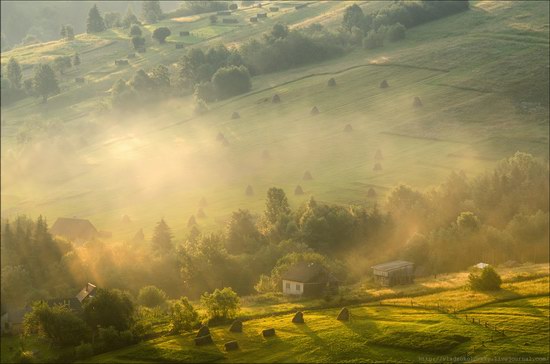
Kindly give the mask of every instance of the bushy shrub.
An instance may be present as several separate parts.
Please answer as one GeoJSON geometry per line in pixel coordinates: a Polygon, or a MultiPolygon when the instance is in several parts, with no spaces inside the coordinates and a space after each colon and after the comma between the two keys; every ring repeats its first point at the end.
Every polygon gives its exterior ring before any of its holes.
{"type": "Polygon", "coordinates": [[[186,297],[182,297],[180,300],[172,304],[170,311],[170,328],[171,332],[175,333],[179,333],[185,331],[189,331],[193,329],[198,322],[198,315],[197,313],[186,297]]]}
{"type": "Polygon", "coordinates": [[[251,87],[251,82],[250,75],[246,67],[242,66],[238,67],[234,66],[220,68],[213,76],[212,80],[216,93],[219,99],[223,99],[244,93],[249,91],[251,87]]]}
{"type": "Polygon", "coordinates": [[[142,305],[150,308],[157,307],[163,305],[166,301],[166,293],[162,290],[154,286],[147,286],[140,289],[138,296],[138,303],[142,305]]]}
{"type": "Polygon", "coordinates": [[[215,289],[213,293],[204,293],[201,297],[200,301],[206,308],[209,319],[230,319],[236,317],[240,304],[240,300],[237,294],[229,287],[226,287],[221,290],[215,289]]]}
{"type": "Polygon", "coordinates": [[[470,273],[469,277],[469,281],[471,289],[479,291],[490,291],[499,290],[502,283],[500,275],[495,271],[493,267],[489,266],[483,268],[480,275],[474,273],[470,273]]]}

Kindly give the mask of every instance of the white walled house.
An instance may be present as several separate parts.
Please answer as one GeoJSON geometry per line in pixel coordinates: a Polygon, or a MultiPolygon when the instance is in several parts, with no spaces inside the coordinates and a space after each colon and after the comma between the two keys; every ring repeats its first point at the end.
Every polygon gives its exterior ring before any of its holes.
{"type": "Polygon", "coordinates": [[[282,276],[282,292],[287,295],[321,296],[326,292],[336,293],[338,290],[338,280],[320,264],[315,263],[299,262],[289,268],[282,276]]]}

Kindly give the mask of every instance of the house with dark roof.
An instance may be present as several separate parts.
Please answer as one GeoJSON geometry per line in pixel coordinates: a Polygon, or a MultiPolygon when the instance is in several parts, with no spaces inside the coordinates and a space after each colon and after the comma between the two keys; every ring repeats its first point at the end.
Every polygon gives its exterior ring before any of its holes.
{"type": "Polygon", "coordinates": [[[61,236],[69,240],[74,241],[86,241],[98,237],[99,233],[98,231],[90,221],[85,219],[71,218],[58,218],[55,222],[50,229],[50,233],[53,235],[61,236]]]}
{"type": "Polygon", "coordinates": [[[372,268],[375,282],[382,286],[392,286],[400,284],[409,284],[414,282],[414,263],[410,262],[397,260],[373,266],[372,268]]]}
{"type": "Polygon", "coordinates": [[[328,270],[318,263],[299,262],[289,268],[282,276],[282,289],[283,293],[288,295],[313,296],[320,296],[326,292],[327,290],[332,293],[337,293],[339,284],[339,282],[328,270]]]}

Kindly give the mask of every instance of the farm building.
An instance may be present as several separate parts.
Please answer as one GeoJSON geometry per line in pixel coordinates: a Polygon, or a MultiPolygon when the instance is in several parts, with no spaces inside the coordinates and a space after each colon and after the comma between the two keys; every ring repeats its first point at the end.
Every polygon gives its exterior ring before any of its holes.
{"type": "Polygon", "coordinates": [[[58,218],[50,229],[51,234],[61,236],[66,238],[70,240],[89,240],[97,237],[99,233],[92,223],[88,220],[84,219],[70,218],[58,218]]]}
{"type": "Polygon", "coordinates": [[[335,294],[338,290],[338,280],[324,267],[317,263],[300,262],[290,267],[287,272],[282,275],[282,289],[284,294],[291,295],[318,296],[322,295],[327,289],[335,294]]]}
{"type": "Polygon", "coordinates": [[[90,298],[94,296],[96,287],[94,284],[88,283],[87,283],[86,287],[85,287],[78,293],[76,297],[81,304],[88,298],[90,298]]]}
{"type": "Polygon", "coordinates": [[[474,264],[474,268],[481,269],[483,269],[489,266],[490,266],[490,265],[486,263],[481,262],[479,263],[475,265],[474,264]]]}
{"type": "Polygon", "coordinates": [[[391,286],[401,284],[408,284],[414,282],[414,264],[410,262],[404,261],[393,261],[386,263],[376,265],[372,267],[374,276],[375,282],[383,286],[391,286]]]}

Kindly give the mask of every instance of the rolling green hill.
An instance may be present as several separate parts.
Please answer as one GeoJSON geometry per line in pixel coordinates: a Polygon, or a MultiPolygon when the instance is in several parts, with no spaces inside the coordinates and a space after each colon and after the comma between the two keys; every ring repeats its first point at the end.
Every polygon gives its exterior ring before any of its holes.
{"type": "MultiPolygon", "coordinates": [[[[74,42],[57,41],[15,49],[2,54],[2,64],[11,57],[17,58],[29,78],[34,64],[79,51],[83,65],[68,71],[61,81],[62,92],[43,105],[30,97],[2,109],[2,215],[8,217],[20,213],[47,216],[51,222],[58,216],[76,216],[90,219],[99,229],[113,232],[116,239],[127,239],[142,227],[149,238],[152,225],[163,216],[179,238],[185,236],[187,219],[197,211],[200,198],[207,198],[206,218],[198,221],[202,229],[218,228],[232,211],[244,207],[260,213],[267,188],[275,185],[285,189],[294,208],[312,195],[323,202],[367,204],[383,202],[385,193],[400,181],[422,189],[441,183],[451,171],[461,169],[473,177],[518,150],[544,157],[548,155],[548,2],[474,2],[469,11],[410,29],[406,40],[387,44],[378,50],[356,50],[340,58],[279,73],[255,76],[251,93],[210,105],[210,112],[201,116],[194,115],[192,97],[173,98],[142,112],[120,114],[108,111],[108,91],[118,78],[129,78],[139,68],[149,69],[162,62],[175,72],[175,63],[186,49],[175,49],[175,43],[184,43],[186,48],[219,44],[234,45],[268,30],[277,20],[299,28],[317,20],[330,28],[339,25],[346,3],[325,1],[297,10],[289,2],[280,2],[281,10],[255,25],[246,20],[261,10],[247,7],[232,14],[240,23],[209,25],[208,15],[162,21],[173,31],[165,46],[149,42],[148,51],[130,60],[130,67],[115,67],[114,62],[132,52],[127,34],[119,28],[95,35],[78,35],[74,42]],[[375,150],[383,151],[382,171],[373,171],[375,150]],[[230,143],[226,148],[215,140],[220,131],[230,143]],[[412,107],[415,95],[423,101],[423,108],[412,107]],[[331,89],[325,85],[330,77],[336,78],[337,86],[331,89]],[[283,100],[278,105],[268,102],[275,93],[283,100]],[[306,194],[293,196],[295,186],[301,185],[306,194]],[[306,169],[315,177],[310,181],[301,180],[306,169]],[[74,84],[74,77],[86,77],[85,85],[74,84]],[[366,193],[372,186],[378,197],[368,199],[366,193]],[[256,194],[248,197],[243,193],[250,184],[256,194]],[[191,30],[191,37],[179,37],[179,30],[191,30]],[[378,85],[385,78],[391,87],[381,90],[378,85]],[[241,119],[230,120],[232,111],[239,111],[241,119]],[[316,105],[321,113],[312,117],[309,112],[316,105]],[[128,215],[133,222],[121,224],[122,215],[128,215]],[[269,150],[270,161],[262,159],[263,150],[269,150]],[[351,134],[342,131],[347,123],[353,127],[351,134]]],[[[384,6],[384,2],[365,2],[364,10],[384,6]]]]}

